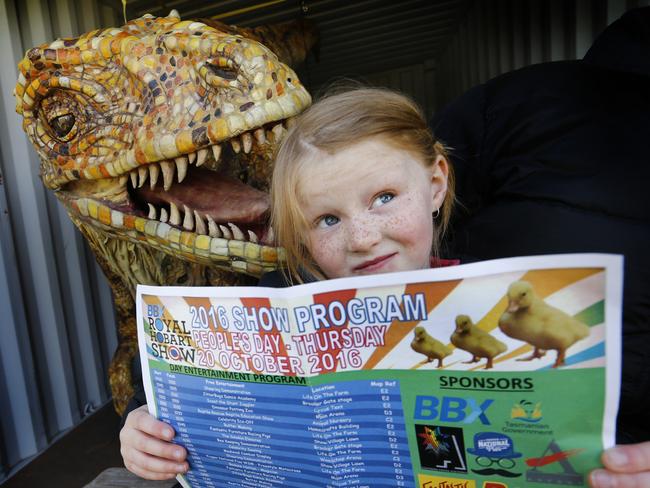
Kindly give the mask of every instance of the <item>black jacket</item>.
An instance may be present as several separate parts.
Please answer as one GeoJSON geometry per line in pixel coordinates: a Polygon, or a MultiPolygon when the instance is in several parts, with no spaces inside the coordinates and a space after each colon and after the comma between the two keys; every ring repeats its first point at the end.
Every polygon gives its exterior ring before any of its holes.
{"type": "Polygon", "coordinates": [[[468,254],[480,260],[512,256],[578,252],[601,252],[623,254],[625,259],[623,331],[623,382],[618,424],[618,442],[633,442],[650,439],[650,420],[646,412],[650,402],[650,7],[630,11],[601,34],[583,60],[540,64],[505,74],[472,89],[437,114],[432,123],[435,135],[452,148],[451,159],[457,177],[460,205],[453,220],[448,255],[468,254]]]}

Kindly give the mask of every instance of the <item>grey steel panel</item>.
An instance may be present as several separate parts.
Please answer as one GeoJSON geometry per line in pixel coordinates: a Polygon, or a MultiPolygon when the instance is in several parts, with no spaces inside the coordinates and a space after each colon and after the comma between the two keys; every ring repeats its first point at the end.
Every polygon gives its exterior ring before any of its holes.
{"type": "Polygon", "coordinates": [[[0,71],[0,163],[2,178],[0,185],[0,325],[2,337],[0,344],[0,430],[3,470],[0,479],[18,468],[83,418],[88,411],[106,402],[110,396],[106,379],[106,368],[116,344],[110,292],[102,275],[98,276],[95,261],[88,258],[87,247],[56,199],[45,190],[38,177],[38,159],[21,128],[22,118],[15,113],[15,101],[12,94],[17,78],[16,66],[27,48],[52,40],[58,36],[70,36],[81,32],[76,20],[77,11],[86,19],[96,18],[94,1],[57,0],[53,2],[2,0],[0,4],[0,63],[6,68],[0,71]],[[48,9],[48,5],[56,8],[56,16],[48,9]]]}

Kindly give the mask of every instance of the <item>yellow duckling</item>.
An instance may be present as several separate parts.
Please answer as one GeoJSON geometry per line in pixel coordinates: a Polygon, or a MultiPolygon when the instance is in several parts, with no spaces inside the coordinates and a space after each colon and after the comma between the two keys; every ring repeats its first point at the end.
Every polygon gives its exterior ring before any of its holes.
{"type": "Polygon", "coordinates": [[[413,350],[427,357],[427,362],[431,362],[435,359],[438,359],[437,369],[443,366],[443,359],[451,354],[452,351],[444,344],[430,336],[422,326],[417,326],[414,330],[414,338],[411,344],[413,350]]]}
{"type": "Polygon", "coordinates": [[[519,360],[530,360],[543,357],[546,350],[557,350],[557,357],[553,367],[555,368],[565,364],[566,350],[575,343],[589,335],[589,328],[583,323],[575,319],[561,310],[546,303],[536,295],[531,284],[525,281],[516,281],[510,285],[507,292],[508,306],[506,310],[499,319],[499,328],[507,335],[513,338],[527,342],[535,348],[531,356],[519,360]]]}
{"type": "Polygon", "coordinates": [[[466,315],[458,315],[455,320],[456,328],[451,337],[451,343],[458,348],[470,352],[473,356],[471,360],[465,363],[472,363],[477,362],[482,358],[488,358],[484,369],[489,369],[493,368],[493,358],[507,350],[507,346],[486,332],[474,325],[470,317],[466,315]]]}

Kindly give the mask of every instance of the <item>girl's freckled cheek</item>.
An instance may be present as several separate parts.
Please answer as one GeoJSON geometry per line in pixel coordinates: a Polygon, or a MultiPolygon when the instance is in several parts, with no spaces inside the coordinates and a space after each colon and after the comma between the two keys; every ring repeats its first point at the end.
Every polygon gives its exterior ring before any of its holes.
{"type": "Polygon", "coordinates": [[[316,241],[314,246],[312,246],[310,251],[313,257],[319,265],[324,266],[322,265],[331,262],[333,257],[336,257],[337,253],[337,247],[335,243],[328,239],[321,239],[316,241]]]}

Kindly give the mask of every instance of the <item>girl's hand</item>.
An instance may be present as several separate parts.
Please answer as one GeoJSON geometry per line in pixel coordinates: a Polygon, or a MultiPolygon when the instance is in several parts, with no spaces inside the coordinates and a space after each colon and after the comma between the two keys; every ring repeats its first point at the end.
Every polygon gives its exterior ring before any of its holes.
{"type": "Polygon", "coordinates": [[[591,488],[643,488],[650,487],[650,442],[628,445],[620,445],[605,451],[602,456],[602,461],[606,469],[597,469],[591,473],[589,479],[591,488]]]}
{"type": "Polygon", "coordinates": [[[190,468],[186,462],[187,452],[183,447],[171,443],[174,433],[173,429],[167,424],[158,420],[148,413],[147,406],[143,405],[128,414],[125,424],[120,433],[121,451],[125,466],[130,471],[140,477],[151,480],[159,480],[170,479],[181,473],[185,472],[190,468]]]}

